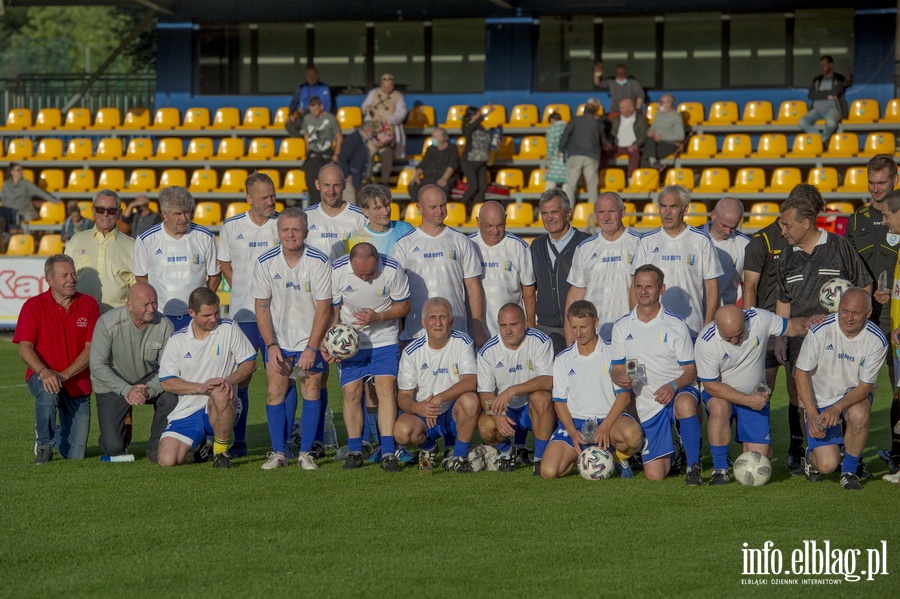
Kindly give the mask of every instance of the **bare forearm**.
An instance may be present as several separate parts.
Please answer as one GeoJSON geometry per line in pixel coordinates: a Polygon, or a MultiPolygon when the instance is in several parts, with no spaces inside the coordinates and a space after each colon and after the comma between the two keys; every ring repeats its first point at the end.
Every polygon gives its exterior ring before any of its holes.
{"type": "Polygon", "coordinates": [[[265,299],[255,299],[255,311],[258,327],[262,338],[267,347],[273,343],[277,344],[278,342],[274,329],[271,313],[271,298],[265,299]]]}
{"type": "Polygon", "coordinates": [[[696,367],[693,363],[688,365],[682,366],[683,374],[673,381],[678,389],[688,386],[696,381],[696,367]]]}
{"type": "Polygon", "coordinates": [[[222,272],[222,275],[229,286],[233,286],[232,281],[233,274],[233,270],[231,262],[224,262],[220,261],[220,268],[222,272]]]}
{"type": "Polygon", "coordinates": [[[760,273],[749,271],[745,269],[744,272],[743,291],[742,296],[742,305],[743,309],[747,309],[757,306],[757,300],[758,288],[760,277],[760,273]]]}
{"type": "Polygon", "coordinates": [[[871,393],[872,393],[873,385],[868,383],[860,383],[860,384],[847,393],[834,405],[838,409],[842,412],[852,406],[868,398],[871,393]]]}
{"type": "Polygon", "coordinates": [[[160,381],[164,391],[178,395],[208,395],[205,386],[201,383],[195,383],[189,382],[177,377],[173,377],[160,381]]]}
{"type": "Polygon", "coordinates": [[[477,381],[476,375],[472,374],[461,375],[460,380],[449,388],[439,393],[436,393],[435,396],[440,398],[441,403],[451,402],[455,400],[464,393],[476,391],[477,381]]]}
{"type": "Polygon", "coordinates": [[[470,278],[465,280],[465,284],[469,299],[469,306],[473,321],[478,326],[484,327],[484,299],[483,292],[479,278],[470,278]]]}
{"type": "Polygon", "coordinates": [[[526,315],[526,326],[532,327],[536,327],[536,287],[533,285],[525,285],[527,286],[522,286],[523,302],[526,315]]]}
{"type": "Polygon", "coordinates": [[[713,397],[722,399],[736,405],[748,405],[749,401],[749,396],[736,390],[731,386],[720,381],[704,381],[702,384],[706,391],[713,397]]]}
{"type": "Polygon", "coordinates": [[[583,300],[586,294],[586,288],[573,285],[571,285],[567,294],[565,307],[567,311],[570,306],[577,301],[583,300]]]}
{"type": "Polygon", "coordinates": [[[817,414],[817,409],[808,372],[796,368],[794,375],[798,398],[803,407],[811,414],[817,414]]]}
{"type": "Polygon", "coordinates": [[[398,393],[397,403],[398,401],[398,408],[404,412],[411,413],[413,412],[412,407],[415,402],[413,390],[400,390],[398,393]]]}
{"type": "Polygon", "coordinates": [[[222,277],[221,273],[215,275],[209,276],[207,280],[207,287],[214,292],[217,291],[220,285],[222,277]]]}
{"type": "Polygon", "coordinates": [[[552,376],[538,376],[530,380],[510,387],[506,391],[514,396],[524,395],[539,391],[550,391],[552,388],[553,380],[552,376]]]}
{"type": "Polygon", "coordinates": [[[67,380],[71,378],[84,370],[88,367],[90,358],[90,343],[86,343],[85,347],[82,351],[70,365],[60,373],[64,380],[67,380]]]}
{"type": "Polygon", "coordinates": [[[718,283],[717,279],[709,279],[705,281],[706,301],[706,306],[704,324],[705,325],[712,321],[715,317],[715,313],[718,308],[720,300],[718,283]]]}
{"type": "Polygon", "coordinates": [[[255,358],[254,359],[246,361],[240,364],[236,370],[229,376],[225,378],[231,384],[236,385],[242,381],[243,381],[257,369],[257,362],[255,358]]]}

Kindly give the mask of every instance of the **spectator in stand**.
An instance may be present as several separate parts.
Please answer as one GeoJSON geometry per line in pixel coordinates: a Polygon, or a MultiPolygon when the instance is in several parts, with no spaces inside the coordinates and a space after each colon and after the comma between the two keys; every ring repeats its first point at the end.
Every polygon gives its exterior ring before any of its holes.
{"type": "Polygon", "coordinates": [[[314,204],[320,202],[320,195],[315,183],[320,169],[327,164],[339,160],[343,138],[340,127],[335,116],[329,112],[325,111],[323,104],[320,99],[314,96],[309,101],[309,111],[303,116],[301,129],[307,148],[307,155],[303,165],[308,191],[309,203],[314,204]]]}
{"type": "Polygon", "coordinates": [[[670,94],[665,94],[660,98],[659,109],[649,129],[644,143],[641,167],[659,168],[661,160],[668,156],[675,154],[686,135],[685,124],[681,114],[675,109],[675,98],[670,94]]]}
{"type": "Polygon", "coordinates": [[[405,155],[405,143],[406,139],[403,124],[407,114],[407,110],[403,94],[395,89],[395,79],[392,74],[386,73],[381,76],[380,86],[370,91],[362,104],[362,110],[368,120],[376,122],[376,137],[370,147],[370,154],[379,153],[381,161],[381,184],[388,186],[394,158],[402,159],[405,155]]]}
{"type": "Polygon", "coordinates": [[[814,78],[808,93],[808,97],[811,102],[810,110],[799,120],[799,127],[808,134],[819,134],[819,130],[814,126],[817,120],[824,119],[825,123],[824,129],[821,134],[823,142],[827,146],[828,141],[837,128],[840,121],[848,112],[848,108],[845,98],[845,89],[851,85],[842,75],[834,72],[834,62],[832,56],[824,55],[819,60],[820,75],[814,78]]]}
{"type": "Polygon", "coordinates": [[[330,88],[318,79],[318,70],[311,66],[306,69],[306,81],[297,90],[292,98],[288,108],[289,116],[285,124],[286,129],[292,137],[303,137],[301,128],[303,112],[309,110],[309,102],[312,97],[317,97],[321,100],[323,108],[326,112],[331,112],[332,106],[332,101],[330,88]]]}
{"type": "Polygon", "coordinates": [[[546,134],[546,143],[548,150],[548,169],[545,178],[545,190],[549,190],[566,183],[567,179],[566,154],[563,152],[556,152],[552,150],[559,147],[559,142],[566,128],[567,124],[558,112],[551,112],[548,118],[550,125],[546,134]]]}
{"type": "Polygon", "coordinates": [[[417,166],[415,179],[408,185],[410,198],[415,201],[419,189],[423,186],[429,184],[434,184],[441,188],[449,198],[452,187],[456,184],[457,178],[456,174],[460,167],[458,152],[456,146],[449,143],[449,134],[443,128],[436,128],[432,134],[433,144],[426,149],[423,160],[417,166]]]}
{"type": "Polygon", "coordinates": [[[80,232],[91,228],[95,223],[91,220],[83,217],[79,207],[77,201],[69,201],[67,204],[67,218],[64,220],[61,231],[61,238],[63,242],[67,242],[76,232],[80,232]]]}
{"type": "Polygon", "coordinates": [[[59,204],[60,200],[51,195],[23,177],[23,168],[20,164],[12,162],[9,166],[10,179],[4,182],[0,194],[0,220],[5,220],[5,230],[16,227],[18,223],[34,220],[38,217],[38,209],[40,204],[33,199],[37,198],[59,204]]]}
{"type": "MultiPolygon", "coordinates": [[[[574,117],[567,125],[556,149],[558,159],[567,156],[567,181],[563,189],[568,198],[576,199],[579,178],[583,175],[586,183],[587,195],[584,201],[595,202],[598,189],[598,177],[602,148],[609,144],[606,139],[604,124],[599,120],[598,114],[600,107],[599,100],[589,97],[582,115],[574,117]]],[[[560,321],[565,314],[560,313],[560,321]]],[[[553,151],[548,145],[548,152],[553,151]]]]}
{"type": "Polygon", "coordinates": [[[132,238],[136,238],[152,227],[162,222],[161,216],[150,208],[149,204],[150,200],[146,195],[140,195],[127,205],[122,217],[122,221],[131,226],[130,235],[132,238]]]}
{"type": "Polygon", "coordinates": [[[609,91],[611,101],[610,106],[611,111],[615,110],[623,99],[631,100],[636,110],[641,111],[646,97],[645,91],[638,80],[628,74],[627,65],[620,64],[615,67],[615,76],[603,78],[604,69],[602,60],[594,62],[593,82],[595,88],[609,91]]]}
{"type": "Polygon", "coordinates": [[[466,180],[467,187],[462,202],[470,209],[475,202],[483,202],[488,185],[487,176],[487,165],[490,155],[491,136],[482,126],[483,119],[493,110],[493,105],[489,104],[486,112],[482,113],[477,107],[469,106],[464,113],[462,131],[465,138],[465,146],[462,158],[460,162],[461,170],[466,180]]]}
{"type": "Polygon", "coordinates": [[[628,154],[628,173],[629,178],[638,167],[641,160],[642,147],[647,139],[649,124],[645,116],[635,110],[635,106],[631,99],[623,99],[619,104],[619,114],[613,120],[611,132],[613,143],[608,146],[607,151],[608,159],[613,159],[620,154],[628,154]]]}
{"type": "Polygon", "coordinates": [[[368,145],[375,135],[375,124],[371,121],[365,121],[361,126],[343,138],[342,149],[337,163],[345,175],[345,189],[342,197],[346,202],[356,204],[357,193],[368,181],[371,165],[371,156],[369,152],[368,145]]]}

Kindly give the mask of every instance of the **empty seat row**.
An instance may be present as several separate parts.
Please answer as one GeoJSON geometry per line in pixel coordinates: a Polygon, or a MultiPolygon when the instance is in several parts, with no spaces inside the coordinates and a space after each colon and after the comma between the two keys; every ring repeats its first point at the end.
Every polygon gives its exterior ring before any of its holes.
{"type": "MultiPolygon", "coordinates": [[[[778,112],[774,114],[771,102],[765,101],[751,101],[746,103],[742,113],[738,112],[737,104],[732,101],[715,101],[710,107],[708,117],[704,118],[702,105],[698,103],[684,103],[678,106],[679,111],[691,111],[690,124],[726,126],[731,125],[763,125],[773,123],[784,125],[796,124],[806,113],[808,109],[806,102],[802,100],[789,100],[781,103],[778,112]]],[[[848,115],[841,121],[846,124],[900,123],[900,97],[889,100],[882,115],[878,101],[874,99],[857,99],[850,102],[848,115]]],[[[658,107],[654,105],[648,107],[648,119],[653,116],[658,107]]]]}
{"type": "Polygon", "coordinates": [[[11,235],[7,245],[6,256],[30,256],[34,255],[43,256],[50,256],[63,253],[64,247],[60,234],[48,234],[41,235],[39,243],[36,240],[34,235],[30,234],[15,234],[11,235]]]}
{"type": "Polygon", "coordinates": [[[823,145],[822,137],[817,134],[797,133],[789,150],[786,135],[778,133],[769,133],[760,135],[755,152],[749,134],[738,133],[726,135],[719,151],[716,135],[704,134],[693,135],[689,140],[682,158],[689,159],[699,159],[720,158],[732,160],[740,160],[750,158],[841,158],[868,157],[884,153],[892,155],[896,154],[896,139],[894,133],[885,131],[867,133],[861,145],[859,135],[854,132],[835,133],[829,140],[827,150],[823,145]]]}

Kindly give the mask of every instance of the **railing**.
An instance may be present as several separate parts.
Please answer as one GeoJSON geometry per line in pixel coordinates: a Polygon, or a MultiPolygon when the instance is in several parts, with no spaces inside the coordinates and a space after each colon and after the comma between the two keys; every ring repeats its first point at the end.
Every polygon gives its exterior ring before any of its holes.
{"type": "MultiPolygon", "coordinates": [[[[12,108],[29,108],[36,114],[39,109],[51,107],[62,109],[72,97],[76,95],[88,79],[89,75],[52,74],[48,75],[21,75],[15,79],[0,79],[0,118],[4,117],[12,108]]],[[[108,75],[100,77],[75,105],[87,108],[94,112],[99,108],[112,107],[118,108],[123,113],[130,108],[141,107],[153,109],[156,86],[156,75],[108,75]]]]}

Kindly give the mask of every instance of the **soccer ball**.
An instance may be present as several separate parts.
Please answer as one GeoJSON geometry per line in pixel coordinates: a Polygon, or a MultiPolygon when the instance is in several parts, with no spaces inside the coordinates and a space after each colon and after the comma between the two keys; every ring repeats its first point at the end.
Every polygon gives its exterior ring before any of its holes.
{"type": "Polygon", "coordinates": [[[612,454],[605,450],[595,446],[591,446],[583,450],[579,456],[577,462],[578,471],[581,477],[587,480],[598,480],[610,478],[614,471],[614,460],[612,454]]]}
{"type": "Polygon", "coordinates": [[[832,313],[837,311],[839,303],[844,292],[853,286],[852,282],[839,277],[831,279],[821,286],[819,297],[820,305],[828,311],[832,313]]]}
{"type": "Polygon", "coordinates": [[[734,475],[737,481],[746,486],[761,486],[768,482],[772,473],[771,463],[767,457],[756,451],[749,451],[741,454],[735,461],[733,467],[734,475]]]}
{"type": "Polygon", "coordinates": [[[327,331],[324,338],[324,345],[327,351],[334,357],[341,360],[351,358],[358,352],[359,346],[359,335],[356,329],[348,325],[342,324],[336,324],[327,331]]]}

